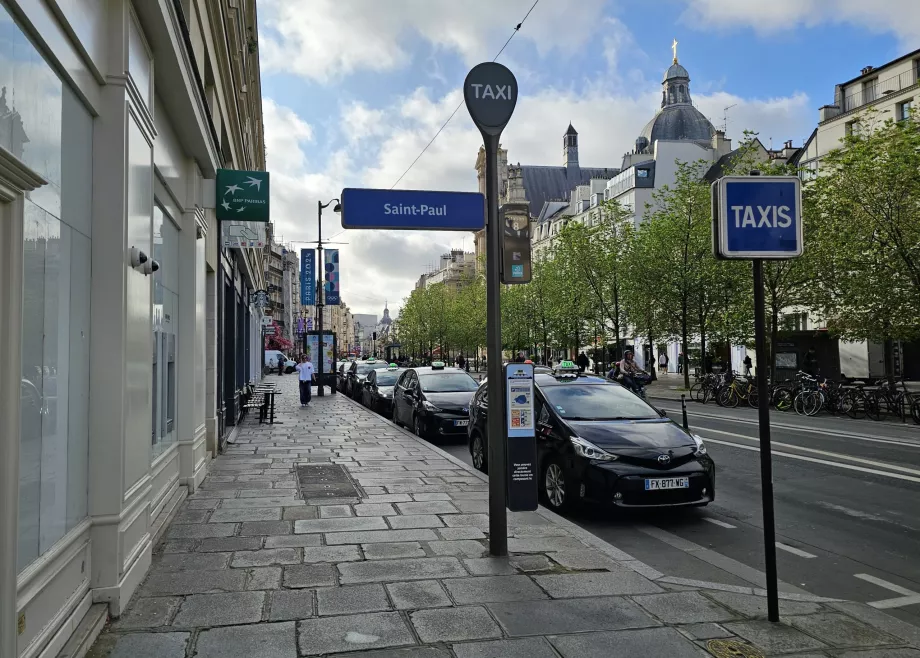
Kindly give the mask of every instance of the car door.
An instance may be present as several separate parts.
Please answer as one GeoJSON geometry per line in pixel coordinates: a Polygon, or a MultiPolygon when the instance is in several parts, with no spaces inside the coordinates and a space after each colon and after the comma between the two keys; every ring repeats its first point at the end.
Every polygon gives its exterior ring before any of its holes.
{"type": "Polygon", "coordinates": [[[403,419],[404,423],[411,426],[416,407],[417,407],[419,398],[419,383],[417,373],[413,371],[409,375],[407,380],[404,394],[403,419]]]}
{"type": "Polygon", "coordinates": [[[547,403],[538,390],[534,398],[534,412],[537,420],[535,430],[537,456],[538,464],[542,464],[544,457],[549,454],[555,451],[558,434],[554,417],[547,403]]]}
{"type": "Polygon", "coordinates": [[[470,433],[475,429],[485,438],[484,444],[488,445],[487,422],[488,424],[488,384],[479,387],[474,395],[473,399],[470,406],[470,433]]]}
{"type": "Polygon", "coordinates": [[[363,389],[361,392],[361,400],[363,404],[369,408],[374,408],[376,395],[376,371],[371,371],[368,375],[364,383],[363,389]]]}
{"type": "Polygon", "coordinates": [[[393,400],[393,409],[394,419],[398,423],[403,423],[403,410],[406,405],[405,395],[407,383],[412,371],[406,371],[399,378],[394,389],[393,400]]]}
{"type": "Polygon", "coordinates": [[[346,380],[345,389],[345,393],[350,396],[354,395],[353,394],[353,389],[356,378],[357,362],[352,362],[347,373],[346,380]]]}

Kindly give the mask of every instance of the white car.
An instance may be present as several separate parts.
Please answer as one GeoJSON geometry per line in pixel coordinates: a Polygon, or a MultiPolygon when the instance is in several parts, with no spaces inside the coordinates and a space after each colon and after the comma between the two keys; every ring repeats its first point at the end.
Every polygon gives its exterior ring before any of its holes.
{"type": "Polygon", "coordinates": [[[278,365],[278,356],[280,355],[284,357],[284,370],[288,373],[294,372],[296,365],[296,361],[283,354],[280,350],[265,350],[264,364],[267,369],[277,371],[278,365]]]}

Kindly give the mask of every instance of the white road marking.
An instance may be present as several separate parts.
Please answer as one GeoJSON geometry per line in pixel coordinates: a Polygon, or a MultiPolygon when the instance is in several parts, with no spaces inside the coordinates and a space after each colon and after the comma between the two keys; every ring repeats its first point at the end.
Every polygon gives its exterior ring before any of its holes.
{"type": "Polygon", "coordinates": [[[882,516],[870,513],[823,501],[817,501],[817,504],[828,509],[834,510],[855,518],[859,518],[868,520],[884,522],[892,522],[882,516]]]}
{"type": "Polygon", "coordinates": [[[789,545],[779,542],[775,542],[776,547],[803,558],[811,559],[812,558],[816,558],[817,556],[804,551],[789,545]]]}
{"type": "MultiPolygon", "coordinates": [[[[843,469],[857,471],[897,479],[920,483],[920,477],[914,477],[912,476],[872,469],[821,459],[779,451],[772,451],[773,455],[814,463],[832,466],[843,469]]],[[[703,437],[706,440],[714,444],[719,444],[737,448],[759,452],[759,447],[740,444],[726,441],[703,437]]]]}
{"type": "Polygon", "coordinates": [[[735,526],[717,519],[709,517],[702,517],[704,521],[705,521],[723,528],[731,529],[735,529],[737,527],[735,526]]]}
{"type": "MultiPolygon", "coordinates": [[[[920,476],[920,470],[891,464],[884,462],[875,461],[834,452],[815,449],[787,443],[771,441],[771,445],[832,457],[848,461],[852,461],[860,463],[883,467],[889,469],[920,476]]],[[[703,431],[722,434],[752,441],[759,442],[759,437],[753,437],[736,433],[712,429],[706,429],[703,431]]]]}
{"type": "Polygon", "coordinates": [[[868,603],[868,605],[877,609],[889,609],[911,605],[920,604],[920,594],[908,589],[868,574],[854,574],[855,577],[902,595],[901,597],[892,598],[868,603]]]}

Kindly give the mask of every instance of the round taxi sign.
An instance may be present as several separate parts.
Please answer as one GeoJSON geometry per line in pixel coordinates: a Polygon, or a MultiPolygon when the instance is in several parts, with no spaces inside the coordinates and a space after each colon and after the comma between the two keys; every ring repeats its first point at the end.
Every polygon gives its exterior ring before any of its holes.
{"type": "Polygon", "coordinates": [[[466,106],[475,124],[484,134],[499,135],[512,116],[516,104],[518,91],[515,77],[507,67],[495,62],[486,62],[475,66],[468,74],[464,83],[464,97],[466,106]]]}

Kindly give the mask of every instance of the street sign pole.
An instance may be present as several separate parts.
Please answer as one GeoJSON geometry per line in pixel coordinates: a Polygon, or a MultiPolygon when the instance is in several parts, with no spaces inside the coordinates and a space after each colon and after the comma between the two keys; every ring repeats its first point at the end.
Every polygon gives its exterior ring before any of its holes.
{"type": "MultiPolygon", "coordinates": [[[[316,304],[317,316],[317,325],[319,332],[319,355],[317,367],[317,397],[324,397],[323,376],[324,357],[323,350],[323,306],[325,287],[325,274],[320,279],[317,294],[316,304]]],[[[318,235],[317,258],[321,270],[324,274],[323,255],[322,232],[322,213],[323,205],[321,201],[318,201],[318,235]]]]}
{"type": "Polygon", "coordinates": [[[464,97],[466,106],[474,122],[482,134],[486,161],[486,192],[487,214],[486,232],[487,276],[487,319],[488,387],[489,511],[490,555],[503,556],[508,554],[506,499],[506,451],[507,441],[502,363],[500,292],[503,225],[499,220],[498,200],[498,157],[499,139],[514,110],[518,92],[516,80],[509,69],[495,61],[476,65],[466,77],[464,84],[464,97]]]}
{"type": "Polygon", "coordinates": [[[765,319],[765,304],[763,278],[763,261],[759,259],[752,260],[754,295],[754,306],[755,350],[757,362],[756,377],[758,396],[758,417],[759,423],[762,501],[768,618],[772,622],[779,622],[778,579],[776,556],[774,504],[770,418],[770,403],[767,379],[767,366],[765,319]]]}

